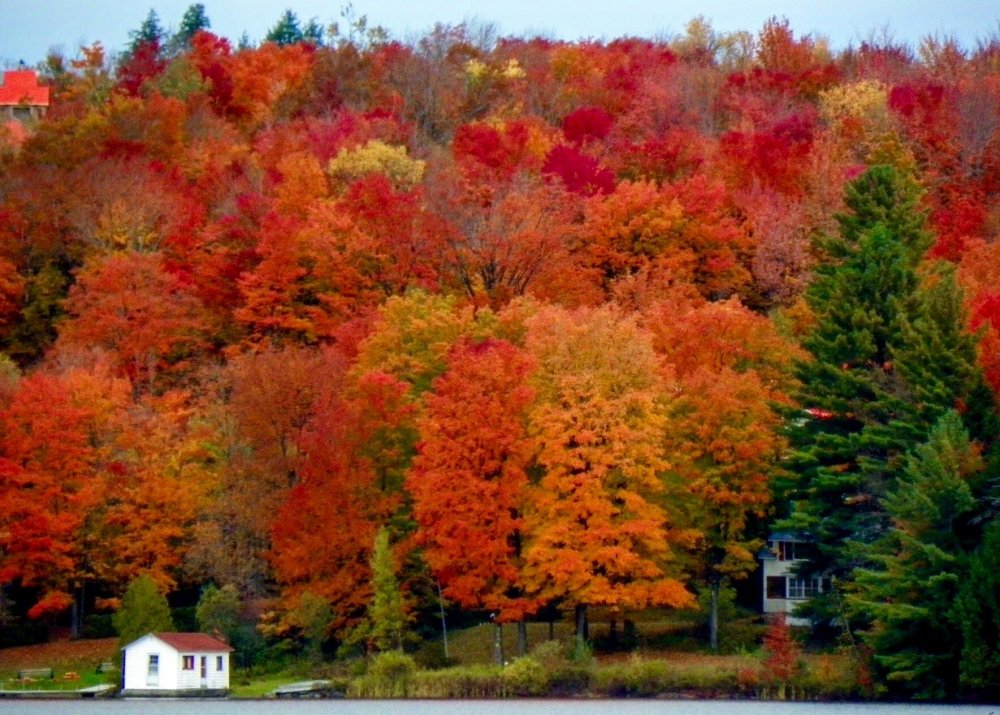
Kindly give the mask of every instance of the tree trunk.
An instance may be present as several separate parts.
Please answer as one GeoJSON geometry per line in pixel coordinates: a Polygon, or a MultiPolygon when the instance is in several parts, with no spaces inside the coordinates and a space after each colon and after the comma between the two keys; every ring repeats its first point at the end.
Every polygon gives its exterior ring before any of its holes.
{"type": "Polygon", "coordinates": [[[586,614],[587,608],[586,604],[577,604],[575,608],[576,638],[576,642],[578,651],[582,652],[586,645],[587,639],[587,623],[586,614]]]}
{"type": "Polygon", "coordinates": [[[526,656],[528,647],[527,626],[526,622],[523,618],[517,622],[518,649],[518,653],[520,657],[526,656]]]}
{"type": "Polygon", "coordinates": [[[74,640],[80,639],[82,634],[82,627],[84,614],[85,582],[82,582],[78,587],[74,589],[74,597],[71,609],[70,637],[74,640]]]}
{"type": "Polygon", "coordinates": [[[494,663],[498,666],[502,666],[504,662],[503,655],[502,632],[502,627],[499,622],[495,622],[494,641],[494,645],[493,649],[494,653],[494,663]]]}
{"type": "Polygon", "coordinates": [[[713,651],[718,649],[718,605],[720,585],[720,580],[717,578],[713,578],[710,587],[710,600],[709,633],[710,647],[713,651]]]}
{"type": "Polygon", "coordinates": [[[444,658],[449,660],[449,653],[448,636],[442,592],[440,582],[436,582],[439,599],[440,616],[442,627],[444,658]]]}

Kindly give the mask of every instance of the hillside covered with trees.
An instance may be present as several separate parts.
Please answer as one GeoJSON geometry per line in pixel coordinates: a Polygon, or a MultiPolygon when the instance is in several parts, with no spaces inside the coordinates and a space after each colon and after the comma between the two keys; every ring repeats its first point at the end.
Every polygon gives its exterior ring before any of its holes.
{"type": "Polygon", "coordinates": [[[935,37],[912,49],[883,36],[837,52],[775,18],[757,32],[720,33],[698,18],[677,38],[573,42],[495,35],[489,26],[439,26],[406,43],[348,12],[328,29],[286,13],[260,45],[215,36],[202,6],[193,4],[172,34],[151,13],[121,56],[109,58],[99,43],[37,68],[53,99],[46,115],[24,127],[0,126],[0,619],[12,639],[28,638],[33,624],[64,625],[78,636],[93,614],[112,614],[140,576],[173,599],[224,594],[258,648],[393,649],[438,627],[439,610],[480,612],[512,625],[562,612],[584,633],[589,608],[624,620],[648,609],[712,608],[720,593],[751,577],[770,529],[793,531],[815,540],[810,567],[828,586],[807,605],[818,631],[838,630],[891,698],[996,697],[1000,676],[997,396],[1000,380],[1000,37],[968,49],[935,37]]]}

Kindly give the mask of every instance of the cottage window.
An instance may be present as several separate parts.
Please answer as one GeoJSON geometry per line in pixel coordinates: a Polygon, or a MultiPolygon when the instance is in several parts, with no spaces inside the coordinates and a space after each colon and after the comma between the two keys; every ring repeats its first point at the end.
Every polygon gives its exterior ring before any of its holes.
{"type": "Polygon", "coordinates": [[[183,655],[183,670],[194,670],[195,666],[195,657],[192,655],[183,655]]]}
{"type": "Polygon", "coordinates": [[[149,654],[148,671],[148,675],[151,677],[156,677],[158,674],[159,657],[158,654],[149,654]]]}
{"type": "Polygon", "coordinates": [[[786,578],[783,576],[768,576],[766,584],[766,597],[769,599],[782,599],[786,598],[786,578]]]}
{"type": "Polygon", "coordinates": [[[788,598],[793,599],[805,599],[815,596],[821,592],[821,579],[817,578],[790,578],[788,580],[788,598]]]}
{"type": "Polygon", "coordinates": [[[785,541],[778,541],[778,557],[780,561],[792,561],[802,558],[802,546],[799,542],[785,541]]]}
{"type": "Polygon", "coordinates": [[[223,656],[217,656],[216,661],[216,669],[220,672],[224,670],[224,660],[223,656]]]}

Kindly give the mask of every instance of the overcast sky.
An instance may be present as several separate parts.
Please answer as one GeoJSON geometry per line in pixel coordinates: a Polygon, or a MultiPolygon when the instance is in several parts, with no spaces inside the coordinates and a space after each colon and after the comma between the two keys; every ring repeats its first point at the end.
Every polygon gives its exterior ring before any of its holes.
{"type": "MultiPolygon", "coordinates": [[[[502,0],[493,3],[481,0],[355,0],[355,14],[366,15],[370,23],[384,25],[397,39],[425,31],[437,22],[456,24],[465,20],[495,23],[503,35],[539,34],[566,39],[590,38],[607,39],[626,35],[653,36],[680,32],[692,17],[703,14],[717,30],[759,30],[769,16],[787,17],[796,35],[824,34],[837,49],[888,29],[894,39],[915,45],[927,34],[952,35],[968,47],[989,34],[1000,35],[1000,3],[996,0],[661,0],[502,0]]],[[[73,58],[81,45],[101,41],[109,51],[118,51],[127,41],[129,31],[137,29],[151,9],[155,9],[164,28],[175,28],[192,0],[0,0],[0,66],[10,66],[20,60],[34,66],[52,47],[73,58]]],[[[245,31],[252,41],[260,40],[287,7],[295,12],[303,24],[313,17],[324,26],[337,19],[346,0],[203,0],[213,31],[236,42],[245,31]]]]}

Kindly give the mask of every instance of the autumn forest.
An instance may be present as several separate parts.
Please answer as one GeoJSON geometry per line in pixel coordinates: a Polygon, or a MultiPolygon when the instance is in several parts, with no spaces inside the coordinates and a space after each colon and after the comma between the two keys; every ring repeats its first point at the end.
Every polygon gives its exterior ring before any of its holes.
{"type": "Polygon", "coordinates": [[[1000,681],[1000,498],[997,403],[1000,386],[1000,36],[971,48],[933,36],[913,48],[883,35],[838,51],[774,18],[756,32],[719,33],[699,18],[674,38],[573,42],[497,35],[488,25],[438,26],[406,43],[350,12],[326,29],[286,13],[259,45],[215,36],[201,6],[194,4],[172,33],[152,13],[119,56],[90,45],[71,58],[53,54],[36,68],[52,99],[44,117],[0,125],[0,620],[9,634],[60,626],[79,636],[88,618],[118,610],[128,585],[144,574],[171,600],[226,587],[261,640],[286,647],[385,649],[405,642],[377,613],[390,596],[373,576],[380,542],[409,638],[433,632],[445,607],[511,624],[562,616],[585,632],[587,614],[712,609],[722,591],[760,581],[758,554],[773,531],[796,533],[811,544],[805,568],[824,584],[801,610],[828,639],[850,642],[884,695],[901,698],[996,697],[1000,681]]]}

